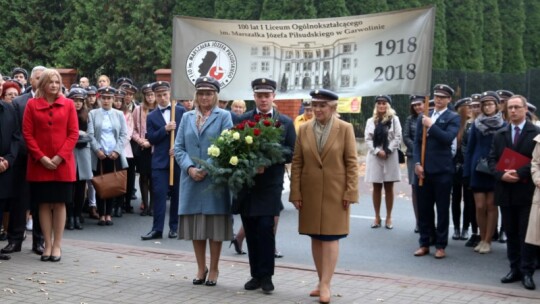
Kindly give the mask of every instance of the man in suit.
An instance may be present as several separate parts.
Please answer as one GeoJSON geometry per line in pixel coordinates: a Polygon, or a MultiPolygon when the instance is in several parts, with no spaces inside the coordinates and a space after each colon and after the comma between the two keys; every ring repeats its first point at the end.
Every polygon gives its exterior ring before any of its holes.
{"type": "Polygon", "coordinates": [[[507,102],[507,117],[510,122],[509,126],[497,132],[494,136],[490,153],[488,158],[489,166],[495,177],[496,182],[495,189],[495,202],[499,205],[507,237],[507,257],[510,263],[510,271],[505,277],[501,278],[501,283],[509,283],[521,280],[524,287],[531,290],[536,288],[533,278],[535,267],[536,247],[525,242],[525,238],[535,186],[531,176],[531,163],[516,169],[509,168],[503,171],[497,171],[496,167],[505,149],[509,149],[531,159],[536,143],[533,139],[540,131],[535,125],[526,119],[527,107],[527,101],[525,97],[518,95],[514,95],[507,102]]]}
{"type": "MultiPolygon", "coordinates": [[[[19,124],[17,116],[13,107],[7,103],[0,100],[0,183],[3,187],[0,187],[0,210],[4,210],[6,204],[12,203],[15,195],[13,191],[14,178],[13,173],[13,166],[17,156],[21,144],[19,144],[21,137],[19,124]]],[[[10,256],[4,254],[3,250],[0,254],[0,260],[6,260],[10,259],[10,256]]],[[[20,252],[20,244],[22,241],[18,243],[20,252]]],[[[16,251],[14,250],[9,253],[16,251]]]]}
{"type": "Polygon", "coordinates": [[[429,254],[430,236],[435,235],[434,244],[436,248],[435,258],[441,259],[446,256],[445,250],[448,240],[450,195],[452,186],[452,180],[455,168],[453,162],[452,145],[460,127],[460,116],[447,108],[455,91],[449,85],[439,84],[434,87],[434,110],[430,111],[429,116],[423,115],[418,119],[413,151],[413,157],[415,164],[415,173],[418,179],[423,179],[423,186],[416,183],[418,199],[418,221],[420,237],[419,242],[420,247],[414,252],[414,256],[423,256],[429,254]],[[421,160],[421,151],[424,126],[426,130],[425,157],[423,164],[421,160]],[[435,220],[434,204],[437,210],[436,225],[436,231],[432,231],[435,220]]]}
{"type": "Polygon", "coordinates": [[[170,189],[169,184],[170,156],[174,154],[174,148],[171,144],[170,137],[180,123],[185,110],[182,106],[175,106],[175,119],[171,122],[171,112],[170,83],[163,81],[153,83],[152,87],[158,105],[156,110],[152,111],[147,118],[147,139],[153,145],[152,164],[152,192],[154,197],[153,214],[153,225],[151,230],[148,234],[141,236],[142,240],[162,239],[166,209],[166,202],[169,189],[171,197],[169,211],[169,238],[177,238],[179,197],[179,185],[180,169],[177,163],[173,161],[174,165],[173,184],[170,189]]]}
{"type": "Polygon", "coordinates": [[[244,286],[246,290],[255,290],[261,287],[264,293],[271,293],[274,289],[272,278],[274,273],[275,255],[274,216],[278,216],[283,207],[281,198],[285,168],[285,164],[291,162],[296,136],[292,120],[271,107],[275,97],[276,81],[264,78],[252,80],[256,109],[245,113],[239,119],[240,121],[247,120],[255,120],[256,115],[269,117],[281,123],[283,130],[281,145],[286,149],[285,158],[285,163],[272,165],[270,167],[258,169],[259,174],[255,179],[255,185],[249,189],[245,189],[240,192],[233,208],[233,213],[240,213],[245,232],[249,255],[250,270],[252,278],[244,286]]]}
{"type": "MultiPolygon", "coordinates": [[[[13,203],[10,208],[10,218],[8,228],[8,243],[0,252],[7,253],[20,252],[26,227],[26,212],[30,209],[33,217],[32,232],[32,251],[39,255],[43,254],[44,245],[44,241],[40,225],[37,203],[32,201],[30,195],[29,185],[26,180],[27,160],[27,149],[24,140],[21,135],[19,151],[18,155],[13,165],[14,191],[15,196],[13,203]]],[[[31,91],[16,98],[12,101],[19,123],[19,131],[22,132],[22,126],[23,116],[28,100],[34,97],[37,86],[42,73],[46,68],[42,66],[37,66],[32,69],[30,80],[31,86],[31,91]]]]}

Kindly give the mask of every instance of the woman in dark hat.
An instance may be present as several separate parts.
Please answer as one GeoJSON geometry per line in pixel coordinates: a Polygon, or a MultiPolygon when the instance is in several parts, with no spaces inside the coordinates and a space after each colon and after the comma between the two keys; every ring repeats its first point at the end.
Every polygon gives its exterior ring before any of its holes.
{"type": "Polygon", "coordinates": [[[218,107],[218,94],[221,86],[218,81],[210,77],[201,77],[195,82],[194,110],[185,113],[179,126],[174,148],[175,158],[181,169],[180,186],[179,227],[178,239],[192,240],[198,267],[197,275],[193,281],[194,285],[216,286],[219,273],[219,261],[223,241],[231,240],[233,236],[233,228],[230,210],[232,199],[230,192],[226,186],[218,190],[208,191],[213,182],[212,178],[197,164],[196,159],[206,154],[213,138],[219,137],[222,132],[233,126],[231,115],[229,112],[218,107]],[[210,268],[206,267],[206,253],[207,243],[210,248],[210,268]]]}
{"type": "Polygon", "coordinates": [[[491,245],[492,237],[497,227],[498,215],[498,209],[494,201],[494,195],[495,179],[491,174],[487,173],[482,163],[486,161],[490,150],[493,137],[495,133],[505,127],[506,123],[503,118],[502,113],[498,110],[499,101],[499,97],[494,91],[487,91],[482,94],[480,101],[481,105],[481,113],[475,120],[471,128],[469,136],[463,169],[463,177],[470,180],[470,187],[474,195],[474,199],[476,208],[476,217],[480,232],[480,242],[473,250],[482,254],[491,252],[491,245]]]}
{"type": "Polygon", "coordinates": [[[382,197],[382,188],[384,187],[387,214],[385,220],[385,226],[388,230],[393,228],[392,217],[393,201],[394,197],[393,184],[401,180],[400,168],[397,149],[401,146],[402,129],[399,119],[391,106],[392,101],[390,97],[386,95],[380,95],[375,98],[376,105],[373,112],[373,117],[369,118],[366,124],[365,133],[365,138],[368,148],[368,152],[366,158],[366,164],[365,181],[373,184],[373,189],[372,194],[375,213],[375,219],[370,228],[377,228],[381,227],[381,218],[380,213],[382,197]]]}
{"type": "Polygon", "coordinates": [[[132,139],[139,147],[133,147],[134,156],[136,154],[136,172],[139,173],[139,187],[141,194],[141,211],[140,216],[152,215],[152,206],[153,198],[151,194],[151,169],[152,147],[146,136],[146,123],[148,114],[156,108],[156,102],[154,93],[152,90],[152,83],[149,83],[142,86],[141,90],[143,95],[141,104],[134,109],[133,114],[133,121],[134,125],[133,130],[132,139]]]}
{"type": "Polygon", "coordinates": [[[405,124],[403,128],[403,140],[406,147],[408,178],[409,183],[411,186],[412,199],[413,207],[415,218],[415,227],[414,229],[415,233],[418,233],[418,222],[417,224],[418,215],[417,196],[414,184],[415,178],[415,173],[414,171],[415,163],[413,159],[413,155],[414,137],[416,133],[416,129],[417,121],[418,117],[424,112],[424,102],[425,96],[415,95],[410,95],[410,114],[407,118],[405,124]]]}

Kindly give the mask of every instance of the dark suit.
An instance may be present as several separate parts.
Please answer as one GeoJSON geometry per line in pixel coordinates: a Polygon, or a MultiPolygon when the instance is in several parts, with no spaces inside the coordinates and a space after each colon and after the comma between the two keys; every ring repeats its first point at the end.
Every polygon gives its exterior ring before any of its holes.
{"type": "MultiPolygon", "coordinates": [[[[15,194],[13,191],[14,178],[13,173],[13,168],[19,149],[19,142],[21,138],[19,122],[15,110],[10,104],[0,100],[0,157],[8,161],[8,169],[0,174],[0,197],[0,201],[9,199],[11,200],[15,194]]],[[[3,210],[3,206],[0,206],[1,210],[3,210]]]]}
{"type": "MultiPolygon", "coordinates": [[[[455,169],[451,149],[452,142],[456,138],[460,125],[460,117],[455,113],[448,109],[438,117],[436,121],[427,131],[424,166],[424,177],[423,186],[420,186],[416,183],[418,199],[418,221],[420,236],[419,243],[421,247],[429,247],[430,241],[430,236],[435,235],[435,245],[437,249],[443,249],[447,246],[448,238],[450,195],[452,184],[452,180],[455,169]],[[437,214],[437,224],[436,231],[433,231],[434,213],[433,208],[436,204],[437,214]]],[[[420,116],[417,122],[416,134],[414,142],[413,157],[415,163],[420,163],[423,127],[422,122],[422,116],[420,116]]],[[[433,110],[430,114],[432,117],[433,110]]]]}
{"type": "MultiPolygon", "coordinates": [[[[27,148],[23,137],[21,136],[19,151],[14,167],[14,175],[15,185],[14,183],[15,202],[10,210],[10,224],[8,227],[8,240],[11,242],[22,242],[24,238],[24,234],[26,227],[26,211],[30,209],[32,214],[33,220],[32,234],[33,236],[33,247],[39,243],[43,243],[38,210],[39,210],[37,202],[31,201],[29,185],[26,179],[27,167],[27,148]]],[[[22,131],[22,125],[23,117],[27,103],[33,96],[31,91],[16,98],[11,102],[17,114],[21,129],[22,131]]]]}
{"type": "MultiPolygon", "coordinates": [[[[179,184],[180,170],[178,164],[174,161],[174,167],[173,186],[169,187],[169,177],[170,159],[169,150],[173,148],[170,143],[170,133],[165,130],[166,122],[158,107],[147,116],[147,132],[146,137],[153,146],[152,161],[152,171],[151,175],[152,181],[152,191],[154,199],[153,210],[153,226],[151,231],[163,232],[165,217],[167,196],[170,190],[171,199],[169,211],[169,227],[170,231],[176,232],[178,227],[179,184]]],[[[175,121],[178,129],[179,125],[185,110],[182,106],[176,106],[175,113],[175,121]]]]}
{"type": "Polygon", "coordinates": [[[527,120],[522,129],[516,147],[512,142],[513,125],[511,124],[498,132],[494,136],[490,153],[488,159],[489,165],[491,170],[494,174],[496,182],[495,187],[495,203],[499,205],[501,212],[503,225],[505,228],[507,236],[507,256],[510,263],[511,270],[526,275],[532,275],[534,272],[534,264],[536,248],[532,245],[525,243],[525,239],[533,195],[535,188],[531,175],[531,167],[530,163],[516,170],[521,180],[516,183],[510,183],[502,181],[502,177],[505,172],[496,171],[496,165],[505,148],[511,149],[527,157],[532,158],[532,153],[536,144],[534,137],[540,133],[540,129],[527,120]]]}
{"type": "MultiPolygon", "coordinates": [[[[253,278],[261,279],[265,277],[271,277],[274,273],[274,263],[275,237],[273,232],[274,222],[274,216],[278,216],[283,208],[281,197],[283,186],[283,181],[285,170],[285,163],[291,163],[296,137],[293,121],[287,116],[280,114],[274,109],[274,115],[273,119],[280,122],[284,131],[282,135],[282,145],[288,150],[285,156],[285,162],[282,164],[276,164],[266,168],[264,172],[255,177],[255,183],[253,187],[240,191],[237,198],[233,203],[233,212],[241,215],[242,220],[245,232],[248,249],[251,274],[253,278]]],[[[239,117],[239,121],[248,120],[254,121],[255,111],[249,111],[239,117]]]]}

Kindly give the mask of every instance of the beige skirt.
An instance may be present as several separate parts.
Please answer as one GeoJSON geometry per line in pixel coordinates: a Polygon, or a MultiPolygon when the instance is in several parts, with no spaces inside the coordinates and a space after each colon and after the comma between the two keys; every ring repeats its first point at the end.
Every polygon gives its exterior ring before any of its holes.
{"type": "Polygon", "coordinates": [[[232,240],[233,236],[233,230],[232,215],[214,215],[194,214],[192,215],[180,215],[179,218],[178,239],[189,240],[204,240],[209,239],[215,241],[225,241],[232,240]]]}
{"type": "Polygon", "coordinates": [[[540,246],[540,204],[534,203],[531,205],[531,209],[528,224],[525,242],[533,245],[540,246]]]}

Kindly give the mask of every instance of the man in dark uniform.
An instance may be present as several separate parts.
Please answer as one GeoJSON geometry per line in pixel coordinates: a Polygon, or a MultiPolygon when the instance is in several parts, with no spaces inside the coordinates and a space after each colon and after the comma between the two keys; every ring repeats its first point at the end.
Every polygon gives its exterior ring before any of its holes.
{"type": "MultiPolygon", "coordinates": [[[[39,209],[37,203],[31,200],[29,186],[29,184],[26,179],[27,159],[27,149],[24,140],[21,136],[19,153],[13,167],[13,171],[15,181],[14,186],[14,192],[16,195],[14,204],[10,207],[10,219],[8,227],[8,245],[2,249],[2,253],[11,253],[21,251],[21,246],[24,239],[24,234],[26,227],[26,211],[30,209],[33,217],[32,238],[32,251],[40,255],[43,253],[43,249],[44,239],[41,230],[38,211],[39,209]]],[[[29,99],[33,98],[40,78],[42,73],[46,68],[42,66],[37,66],[32,69],[30,80],[31,84],[31,91],[16,98],[12,101],[14,107],[17,114],[20,128],[21,128],[26,105],[29,99]]]]}
{"type": "Polygon", "coordinates": [[[419,215],[418,220],[420,237],[419,241],[420,247],[414,252],[414,256],[423,256],[429,254],[430,236],[435,234],[435,247],[436,247],[435,258],[440,259],[446,257],[445,250],[448,240],[450,195],[455,167],[453,161],[452,146],[460,127],[460,116],[447,108],[455,91],[449,85],[439,84],[434,87],[434,110],[427,116],[423,115],[418,121],[414,143],[413,156],[415,164],[415,173],[418,179],[423,179],[423,185],[416,184],[417,190],[419,215]],[[425,159],[423,165],[421,161],[421,151],[424,127],[426,127],[425,159]],[[436,221],[433,208],[436,204],[437,214],[436,221]],[[435,233],[432,227],[433,222],[437,223],[435,233]]]}
{"type": "MultiPolygon", "coordinates": [[[[7,103],[0,100],[0,186],[0,210],[4,210],[5,204],[13,203],[13,199],[15,195],[13,191],[14,178],[13,173],[13,166],[17,156],[20,146],[19,142],[21,137],[20,134],[20,129],[17,116],[13,107],[7,103]]],[[[0,260],[7,260],[11,257],[3,254],[4,253],[9,253],[3,251],[0,254],[0,260]]],[[[20,251],[20,242],[19,244],[18,251],[20,251]]],[[[14,250],[9,252],[14,252],[14,250]]]]}
{"type": "Polygon", "coordinates": [[[258,169],[259,174],[255,178],[255,186],[240,191],[237,199],[233,205],[233,212],[240,214],[245,232],[249,256],[250,270],[252,278],[244,286],[246,290],[255,290],[261,287],[264,293],[271,293],[274,289],[272,278],[274,274],[275,256],[274,216],[278,216],[283,207],[281,199],[285,169],[285,163],[291,163],[296,136],[292,120],[272,107],[275,96],[276,82],[265,78],[260,78],[252,81],[256,109],[245,113],[238,120],[255,120],[255,115],[269,117],[281,123],[283,129],[282,144],[286,150],[284,163],[258,169]]]}
{"type": "Polygon", "coordinates": [[[507,237],[507,257],[510,263],[510,272],[501,279],[501,283],[509,283],[521,280],[524,287],[531,290],[536,288],[533,278],[535,268],[536,246],[524,242],[526,234],[535,186],[531,174],[531,163],[518,168],[507,168],[503,171],[497,171],[496,167],[505,149],[509,149],[531,159],[536,144],[535,137],[540,131],[536,126],[526,119],[527,107],[527,100],[523,96],[515,95],[507,101],[507,106],[509,125],[498,132],[494,136],[490,153],[488,159],[489,166],[494,175],[496,181],[495,188],[495,203],[499,205],[507,237]]]}
{"type": "Polygon", "coordinates": [[[145,235],[141,236],[142,240],[162,239],[166,211],[166,202],[169,191],[171,197],[169,209],[169,238],[177,238],[179,195],[180,168],[174,160],[174,171],[173,186],[169,186],[170,155],[174,155],[174,148],[170,143],[170,132],[175,130],[180,124],[181,119],[185,111],[183,107],[179,106],[175,106],[175,120],[171,122],[171,114],[170,83],[163,81],[153,83],[152,88],[156,98],[157,108],[148,115],[147,120],[147,139],[154,147],[152,155],[152,170],[151,177],[152,181],[153,207],[153,221],[152,230],[145,235]]]}

